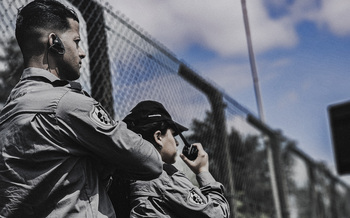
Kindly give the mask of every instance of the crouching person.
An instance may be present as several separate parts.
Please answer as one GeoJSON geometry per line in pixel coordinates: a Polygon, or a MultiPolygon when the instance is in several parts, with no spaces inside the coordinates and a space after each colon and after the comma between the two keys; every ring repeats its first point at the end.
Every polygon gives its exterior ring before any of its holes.
{"type": "Polygon", "coordinates": [[[203,149],[202,145],[199,143],[192,144],[198,149],[198,155],[194,160],[190,160],[181,153],[180,156],[190,169],[196,174],[196,178],[200,187],[195,186],[191,182],[185,175],[172,165],[176,160],[178,141],[173,137],[188,129],[172,120],[170,115],[161,103],[153,101],[143,101],[136,105],[127,116],[123,120],[131,130],[139,134],[145,139],[153,144],[160,154],[163,162],[163,172],[159,178],[148,181],[130,181],[126,182],[121,180],[115,174],[115,181],[110,190],[110,197],[117,212],[122,210],[119,208],[124,208],[124,217],[182,217],[229,217],[230,213],[229,205],[224,196],[224,189],[223,185],[215,180],[209,171],[209,164],[208,155],[203,149]],[[120,197],[123,192],[124,196],[120,197]]]}

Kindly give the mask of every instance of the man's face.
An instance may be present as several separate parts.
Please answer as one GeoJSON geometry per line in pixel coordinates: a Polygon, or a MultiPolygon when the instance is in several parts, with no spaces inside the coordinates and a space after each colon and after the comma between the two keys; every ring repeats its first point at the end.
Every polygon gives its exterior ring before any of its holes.
{"type": "Polygon", "coordinates": [[[80,76],[80,68],[82,63],[82,59],[86,56],[83,50],[79,46],[80,39],[79,28],[79,23],[73,19],[69,18],[68,20],[71,28],[64,32],[59,36],[63,44],[65,49],[65,53],[61,56],[57,56],[57,61],[58,75],[60,79],[66,80],[70,80],[70,81],[78,79],[80,76]]]}
{"type": "Polygon", "coordinates": [[[162,142],[163,146],[160,152],[162,159],[165,163],[172,164],[176,162],[177,149],[178,143],[176,139],[174,137],[175,132],[171,129],[168,129],[166,133],[160,137],[162,137],[162,142]]]}

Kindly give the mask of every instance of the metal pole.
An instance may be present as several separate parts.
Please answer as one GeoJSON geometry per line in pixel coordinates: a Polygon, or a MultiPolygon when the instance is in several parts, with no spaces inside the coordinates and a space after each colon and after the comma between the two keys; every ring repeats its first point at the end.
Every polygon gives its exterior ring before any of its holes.
{"type": "Polygon", "coordinates": [[[256,66],[254,53],[253,50],[251,37],[249,24],[247,11],[246,6],[246,2],[245,0],[241,0],[242,9],[244,21],[246,35],[248,48],[250,64],[252,73],[254,87],[257,104],[259,116],[262,122],[266,121],[265,120],[264,116],[262,103],[260,91],[258,78],[256,66]]]}
{"type": "MultiPolygon", "coordinates": [[[[241,3],[244,21],[246,35],[250,62],[252,74],[255,93],[260,121],[264,123],[265,121],[260,91],[258,78],[255,60],[252,44],[247,10],[246,5],[246,0],[241,0],[241,3]]],[[[273,197],[277,218],[281,218],[283,217],[282,213],[281,200],[279,196],[281,194],[278,188],[277,182],[276,170],[275,161],[273,153],[272,144],[271,139],[265,136],[265,144],[267,152],[267,158],[270,175],[273,197]]]]}

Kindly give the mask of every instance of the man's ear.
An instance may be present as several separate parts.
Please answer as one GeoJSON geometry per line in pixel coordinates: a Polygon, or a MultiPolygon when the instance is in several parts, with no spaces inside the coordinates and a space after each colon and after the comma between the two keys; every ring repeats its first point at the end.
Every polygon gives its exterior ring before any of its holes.
{"type": "Polygon", "coordinates": [[[50,33],[48,36],[48,45],[49,47],[53,45],[54,43],[54,39],[56,38],[55,33],[50,33]]]}
{"type": "Polygon", "coordinates": [[[161,147],[163,147],[162,140],[162,135],[160,130],[158,130],[154,133],[153,137],[154,135],[154,139],[157,144],[161,147]]]}
{"type": "Polygon", "coordinates": [[[65,49],[63,43],[59,37],[55,33],[51,33],[49,34],[48,43],[49,48],[48,46],[49,51],[53,52],[54,54],[63,55],[64,55],[65,51],[65,49]]]}

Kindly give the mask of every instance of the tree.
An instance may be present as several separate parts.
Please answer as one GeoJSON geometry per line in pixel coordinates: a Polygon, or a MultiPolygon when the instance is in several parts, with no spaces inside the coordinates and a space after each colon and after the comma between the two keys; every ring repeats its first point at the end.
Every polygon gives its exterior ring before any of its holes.
{"type": "Polygon", "coordinates": [[[16,40],[12,38],[7,42],[1,40],[1,45],[4,45],[2,49],[3,49],[3,54],[0,54],[0,62],[3,67],[0,71],[0,104],[5,102],[12,89],[16,84],[18,82],[21,75],[23,71],[23,60],[21,52],[16,40]]]}
{"type": "MultiPolygon", "coordinates": [[[[270,181],[270,175],[268,167],[265,148],[260,142],[260,136],[256,135],[243,135],[233,127],[228,134],[228,140],[230,144],[230,153],[232,165],[233,165],[235,198],[236,206],[238,214],[234,217],[257,217],[261,218],[266,217],[272,217],[274,213],[272,193],[270,181]]],[[[193,130],[193,134],[187,137],[191,141],[201,141],[210,158],[210,168],[215,178],[218,178],[218,174],[222,173],[224,169],[219,169],[219,166],[218,162],[221,161],[221,156],[217,152],[220,148],[220,142],[215,141],[214,133],[215,133],[214,121],[215,117],[210,112],[206,112],[206,116],[203,121],[195,119],[192,121],[191,128],[193,130]]]]}

